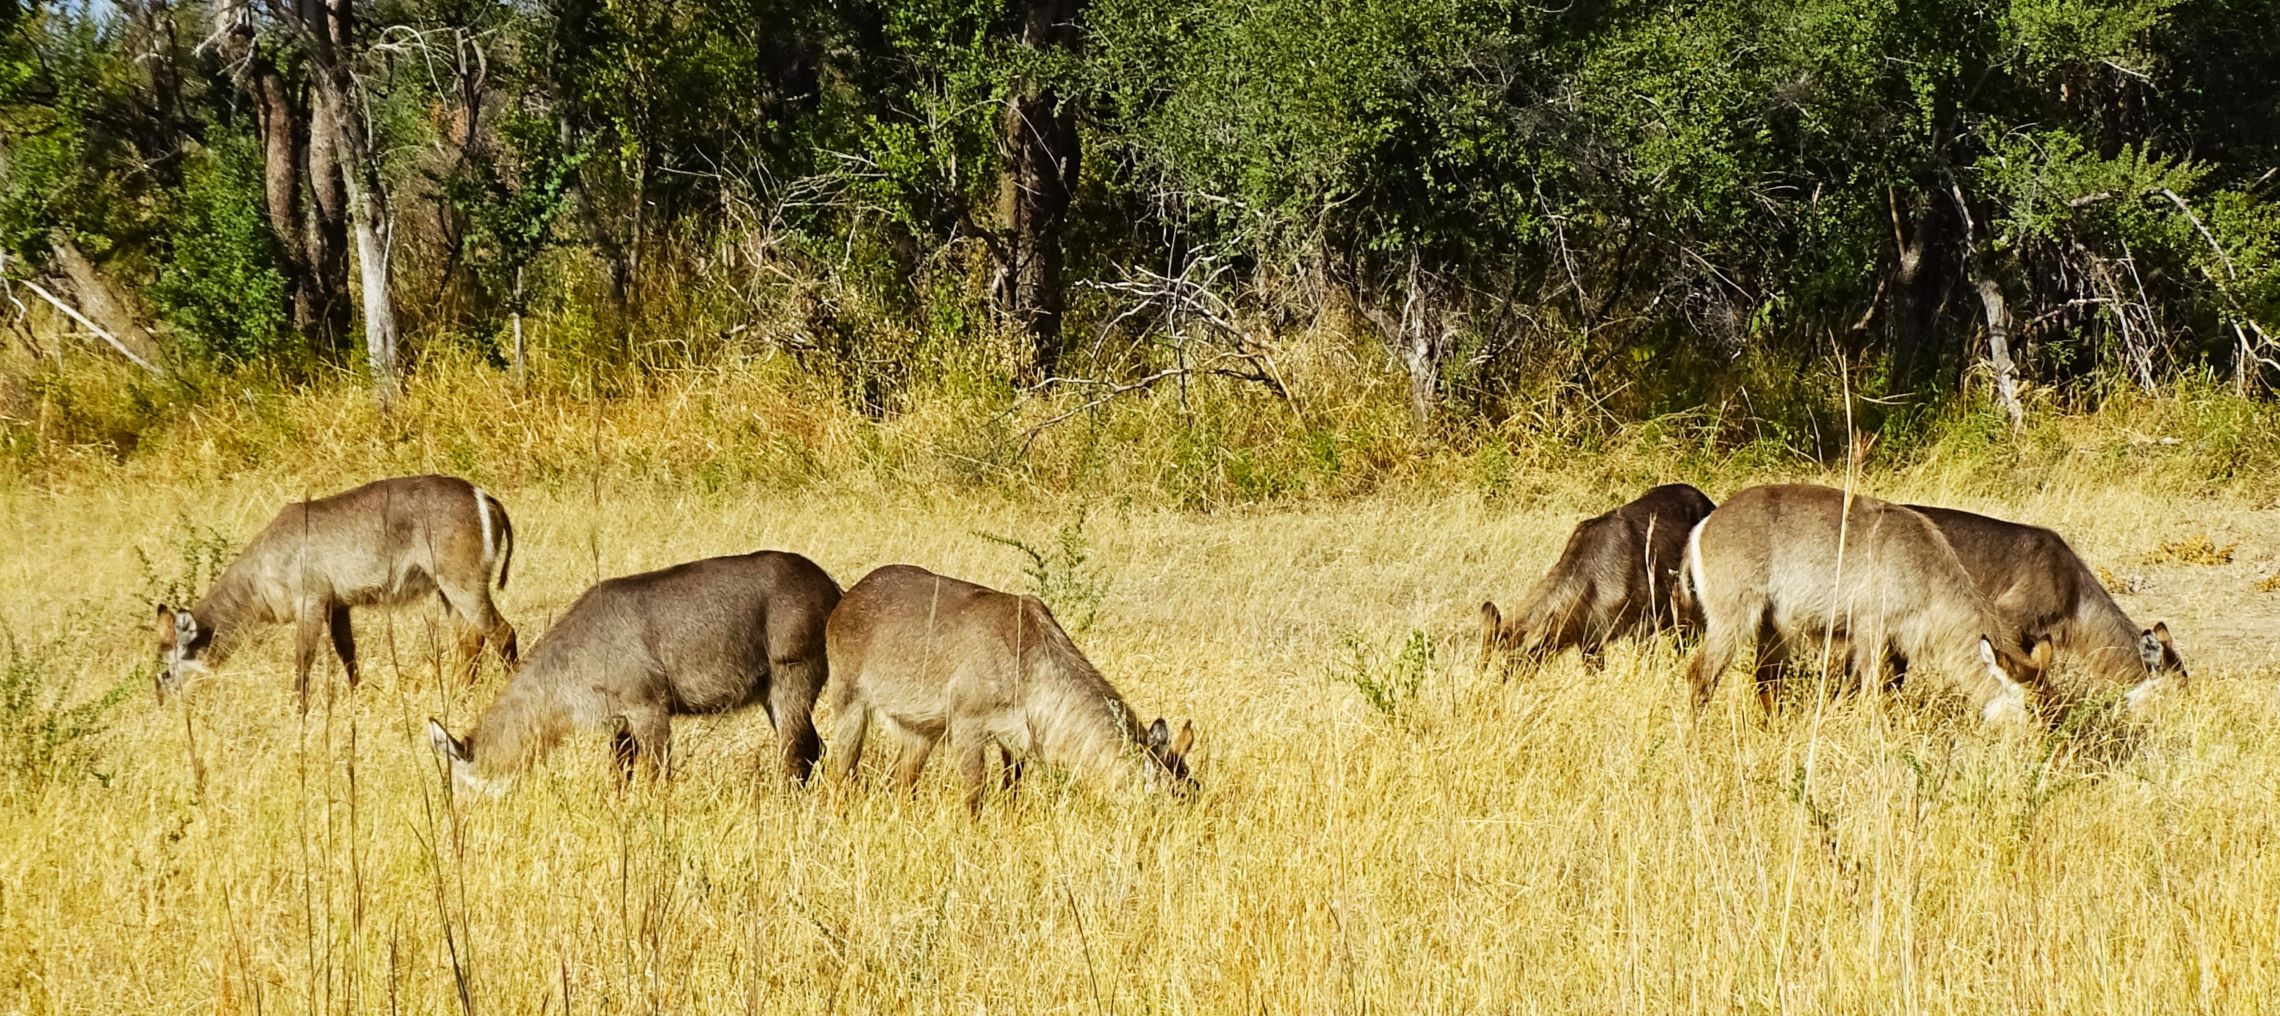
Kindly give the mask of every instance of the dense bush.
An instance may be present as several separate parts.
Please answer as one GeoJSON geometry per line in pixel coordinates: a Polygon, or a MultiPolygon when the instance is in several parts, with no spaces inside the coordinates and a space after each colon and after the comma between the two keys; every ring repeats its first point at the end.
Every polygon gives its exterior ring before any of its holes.
{"type": "MultiPolygon", "coordinates": [[[[2006,337],[2024,383],[2069,400],[2203,371],[2257,393],[2280,371],[2280,201],[2280,44],[2263,5],[2235,0],[1611,3],[1302,3],[1289,0],[885,0],[712,5],[411,0],[362,7],[349,59],[396,274],[389,291],[418,347],[500,343],[502,320],[528,311],[535,345],[631,374],[783,349],[871,414],[907,411],[913,384],[1009,393],[1014,381],[1219,377],[1276,391],[1289,338],[1324,331],[1382,343],[1419,419],[1445,413],[1499,424],[1578,397],[1628,420],[1690,410],[1831,362],[1882,407],[1921,405],[1967,384],[2006,337]]],[[[326,226],[319,196],[359,175],[315,160],[318,65],[290,18],[222,0],[215,4],[12,5],[0,44],[0,234],[13,273],[54,274],[51,243],[69,237],[121,283],[150,291],[183,361],[347,357],[309,305],[349,299],[342,226],[326,226]],[[241,33],[212,33],[217,6],[248,12],[241,33]]]]}

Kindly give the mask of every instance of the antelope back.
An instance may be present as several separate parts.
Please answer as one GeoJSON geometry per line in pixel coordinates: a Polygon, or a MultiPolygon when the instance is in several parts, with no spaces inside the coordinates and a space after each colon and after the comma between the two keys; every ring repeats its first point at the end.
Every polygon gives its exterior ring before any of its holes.
{"type": "Polygon", "coordinates": [[[1738,492],[1705,520],[1689,548],[1694,593],[1711,625],[1769,625],[1783,637],[1837,633],[1889,643],[1909,657],[1937,656],[1936,666],[1969,670],[1976,664],[1976,641],[1985,636],[2006,656],[2006,666],[2024,661],[2015,627],[2003,619],[1975,585],[1935,526],[1921,514],[1883,501],[1812,485],[1771,485],[1738,492]]]}

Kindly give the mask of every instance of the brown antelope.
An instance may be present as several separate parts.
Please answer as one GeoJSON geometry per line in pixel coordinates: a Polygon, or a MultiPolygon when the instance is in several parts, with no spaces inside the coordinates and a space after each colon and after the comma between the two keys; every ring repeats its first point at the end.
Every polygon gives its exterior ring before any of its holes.
{"type": "Polygon", "coordinates": [[[1570,647],[1576,647],[1588,663],[1596,661],[1606,641],[1620,634],[1651,631],[1678,626],[1688,615],[1677,594],[1687,535],[1715,506],[1699,489],[1685,483],[1656,486],[1635,500],[1576,525],[1555,565],[1530,590],[1515,616],[1506,621],[1492,602],[1482,603],[1481,654],[1484,664],[1501,651],[1538,663],[1570,647]]]}
{"type": "Polygon", "coordinates": [[[901,746],[896,781],[906,789],[914,784],[936,744],[946,737],[963,781],[967,808],[979,815],[992,748],[1004,762],[1004,784],[1011,789],[1026,757],[1128,777],[1140,785],[1182,792],[1194,786],[1186,758],[1194,740],[1191,722],[1174,738],[1162,718],[1145,725],[1069,639],[1043,602],[1032,596],[1016,596],[905,565],[879,567],[849,589],[828,623],[827,642],[837,681],[833,698],[838,723],[831,744],[833,772],[854,780],[871,720],[875,719],[901,746]]]}
{"type": "Polygon", "coordinates": [[[2135,707],[2172,679],[2181,686],[2190,679],[2164,622],[2143,629],[2122,611],[2093,573],[2055,531],[1954,509],[1910,504],[1937,526],[1981,591],[2011,620],[2027,646],[2048,639],[2057,651],[2079,656],[2097,681],[2109,686],[2126,687],[2125,704],[2135,707]]]}
{"type": "Polygon", "coordinates": [[[360,677],[350,620],[352,607],[407,605],[434,594],[463,629],[459,647],[470,679],[483,644],[491,642],[510,669],[516,661],[516,632],[495,608],[490,592],[493,579],[504,589],[514,548],[514,530],[500,501],[461,478],[430,475],[379,480],[336,495],[291,505],[257,534],[198,602],[186,609],[157,605],[162,692],[220,664],[261,624],[292,623],[296,625],[296,692],[306,706],[309,674],[327,633],[352,687],[360,677]]]}
{"type": "Polygon", "coordinates": [[[765,552],[703,559],[656,571],[605,580],[586,591],[538,642],[525,664],[464,738],[455,738],[434,718],[428,728],[432,745],[448,762],[458,784],[474,792],[494,795],[574,730],[613,726],[613,749],[623,774],[630,775],[637,761],[652,775],[670,771],[670,716],[725,711],[761,702],[776,730],[784,770],[794,781],[805,782],[822,749],[812,723],[812,707],[828,676],[823,627],[842,594],[834,580],[812,561],[795,553],[765,552]]]}
{"type": "Polygon", "coordinates": [[[1891,653],[1932,667],[1949,678],[1989,722],[2025,719],[2025,682],[2037,681],[2050,656],[2048,642],[2023,655],[2017,628],[1982,594],[1939,531],[1925,516],[1897,505],[1821,486],[1774,485],[1751,488],[1735,495],[1696,526],[1687,544],[1689,592],[1703,613],[1705,636],[1688,670],[1697,708],[1708,701],[1728,663],[1746,640],[1758,643],[1757,679],[1760,702],[1770,709],[1774,691],[1786,674],[1790,646],[1820,637],[1842,640],[1857,671],[1874,672],[1891,653]]]}

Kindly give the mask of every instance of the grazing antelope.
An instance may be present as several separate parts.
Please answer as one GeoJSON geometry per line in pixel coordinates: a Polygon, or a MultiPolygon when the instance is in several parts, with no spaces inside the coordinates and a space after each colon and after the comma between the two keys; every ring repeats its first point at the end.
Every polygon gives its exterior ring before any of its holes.
{"type": "Polygon", "coordinates": [[[1900,506],[1817,485],[1776,485],[1751,488],[1735,495],[1696,526],[1687,543],[1688,581],[1705,623],[1704,639],[1688,669],[1697,707],[1707,702],[1730,661],[1744,641],[1756,640],[1758,693],[1766,708],[1787,670],[1790,644],[1822,637],[1843,640],[1857,671],[1874,672],[1891,653],[1932,667],[1947,676],[1988,722],[2025,719],[2025,683],[2037,680],[2050,659],[2048,642],[2023,655],[2017,628],[1976,586],[1939,530],[1925,516],[1900,506]]]}
{"type": "Polygon", "coordinates": [[[629,776],[637,760],[650,774],[669,772],[671,715],[720,712],[762,702],[777,733],[784,771],[796,782],[805,782],[822,749],[812,723],[812,707],[829,674],[823,627],[842,594],[834,580],[811,560],[793,553],[763,551],[744,555],[703,559],[656,571],[605,580],[586,591],[539,641],[525,664],[464,738],[455,738],[434,718],[428,726],[432,746],[448,761],[458,784],[471,791],[494,795],[574,730],[614,726],[613,748],[623,773],[629,776]]]}
{"type": "Polygon", "coordinates": [[[296,692],[306,707],[310,671],[327,633],[352,687],[360,676],[350,621],[352,607],[406,605],[435,594],[463,628],[460,648],[470,680],[483,644],[491,642],[510,669],[516,661],[516,632],[498,613],[490,593],[493,578],[504,589],[514,548],[513,526],[499,500],[461,478],[431,475],[377,480],[346,492],[289,506],[254,537],[198,602],[184,610],[159,604],[156,613],[162,669],[159,688],[166,692],[224,662],[259,624],[296,624],[296,692]]]}
{"type": "Polygon", "coordinates": [[[1144,726],[1124,699],[1081,654],[1039,598],[1009,594],[906,565],[880,567],[851,587],[828,623],[827,642],[837,681],[833,698],[838,723],[831,743],[833,772],[852,781],[873,718],[901,745],[896,781],[906,789],[915,783],[935,745],[946,737],[963,781],[967,808],[979,815],[992,747],[1004,761],[1004,783],[1012,788],[1025,756],[1127,777],[1140,785],[1183,792],[1195,785],[1186,760],[1194,738],[1190,722],[1174,738],[1162,718],[1144,726]]]}
{"type": "Polygon", "coordinates": [[[1677,594],[1687,535],[1715,506],[1699,489],[1685,483],[1656,486],[1634,501],[1577,524],[1556,564],[1531,589],[1515,616],[1506,621],[1493,602],[1482,603],[1481,653],[1484,664],[1500,651],[1538,662],[1576,646],[1587,662],[1595,662],[1606,641],[1617,635],[1676,627],[1690,614],[1677,594]]]}
{"type": "Polygon", "coordinates": [[[2182,685],[2190,679],[2164,622],[2143,629],[2121,610],[2094,574],[2055,531],[1954,509],[1910,504],[1937,526],[1981,591],[2013,622],[2026,645],[2049,639],[2056,650],[2081,657],[2096,680],[2110,686],[2126,686],[2125,702],[2134,708],[2171,679],[2182,685]]]}

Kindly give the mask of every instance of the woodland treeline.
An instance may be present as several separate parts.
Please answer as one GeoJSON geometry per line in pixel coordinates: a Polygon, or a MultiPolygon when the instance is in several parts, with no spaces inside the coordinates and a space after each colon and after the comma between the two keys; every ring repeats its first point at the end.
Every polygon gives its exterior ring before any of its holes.
{"type": "Polygon", "coordinates": [[[1504,414],[1545,385],[1628,386],[1638,411],[1689,403],[1733,371],[1840,357],[1869,396],[1927,399],[1966,390],[2014,405],[2020,384],[2072,398],[2199,373],[2255,394],[2280,381],[2280,12],[2270,0],[1714,0],[1694,3],[1266,0],[240,0],[5,3],[0,6],[0,268],[23,343],[64,341],[25,322],[60,321],[156,371],[354,372],[383,398],[441,349],[522,371],[534,345],[634,372],[769,347],[789,351],[880,413],[943,363],[977,364],[1005,387],[1135,391],[1173,377],[1279,389],[1278,349],[1294,335],[1334,329],[1380,351],[1419,414],[1504,414]]]}

